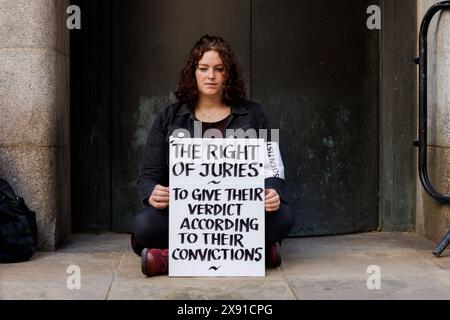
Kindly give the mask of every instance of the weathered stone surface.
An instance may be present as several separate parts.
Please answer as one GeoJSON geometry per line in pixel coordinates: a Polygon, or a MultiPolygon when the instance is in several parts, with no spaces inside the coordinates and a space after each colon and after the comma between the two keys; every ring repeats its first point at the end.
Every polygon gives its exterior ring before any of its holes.
{"type": "Polygon", "coordinates": [[[70,253],[105,252],[124,252],[116,270],[108,299],[293,299],[294,297],[288,286],[284,282],[284,278],[279,269],[267,269],[266,277],[244,278],[170,278],[166,276],[160,276],[149,278],[144,276],[140,269],[140,257],[131,251],[129,234],[102,233],[104,234],[85,234],[75,235],[57,251],[59,252],[70,253]]]}
{"type": "Polygon", "coordinates": [[[57,242],[66,237],[70,231],[70,215],[69,132],[70,128],[69,111],[69,32],[65,25],[66,9],[69,4],[69,0],[56,0],[16,1],[0,0],[0,78],[0,109],[2,116],[0,120],[0,175],[12,183],[19,194],[24,197],[31,209],[37,212],[39,235],[39,249],[53,250],[57,242]]]}
{"type": "MultiPolygon", "coordinates": [[[[121,276],[125,279],[135,279],[140,280],[144,277],[145,278],[141,272],[140,265],[140,258],[134,252],[130,252],[128,249],[125,254],[118,270],[121,276]]],[[[281,274],[279,269],[266,269],[266,277],[223,277],[222,279],[242,280],[243,279],[251,281],[253,280],[258,281],[262,280],[269,281],[278,281],[283,280],[282,274],[281,274]]],[[[185,279],[187,280],[192,279],[196,279],[193,277],[177,277],[177,279],[185,279]]],[[[199,279],[207,280],[213,278],[205,277],[200,277],[199,279]]]]}
{"type": "Polygon", "coordinates": [[[450,194],[450,147],[428,147],[428,173],[431,181],[433,185],[439,193],[450,194]]]}
{"type": "Polygon", "coordinates": [[[438,260],[430,254],[435,243],[416,234],[375,232],[366,234],[292,239],[283,240],[282,252],[283,262],[280,269],[269,270],[265,278],[170,278],[164,275],[149,278],[142,275],[140,269],[140,258],[122,244],[129,244],[129,235],[114,234],[74,235],[61,251],[53,253],[38,253],[27,263],[0,265],[0,299],[208,299],[351,299],[450,299],[450,265],[447,252],[438,260]],[[81,273],[81,290],[68,290],[65,284],[69,276],[66,272],[68,265],[79,265],[81,273]],[[367,267],[373,265],[380,266],[381,286],[379,290],[368,290],[367,285],[367,267]]]}
{"type": "MultiPolygon", "coordinates": [[[[430,25],[428,33],[428,131],[428,144],[436,146],[445,146],[450,147],[450,77],[448,76],[450,73],[450,12],[444,11],[435,16],[430,25]]],[[[419,26],[428,9],[435,3],[441,2],[437,0],[426,0],[422,1],[418,1],[418,20],[419,26]]]]}
{"type": "Polygon", "coordinates": [[[55,250],[55,231],[57,220],[63,215],[67,215],[70,211],[70,203],[67,201],[70,190],[67,186],[69,179],[68,156],[69,152],[68,147],[36,147],[28,145],[23,145],[14,147],[0,147],[0,176],[9,181],[20,197],[23,197],[30,209],[36,212],[38,224],[39,241],[38,243],[40,250],[55,250]]]}
{"type": "MultiPolygon", "coordinates": [[[[444,11],[434,17],[430,25],[428,36],[428,56],[428,142],[430,146],[428,150],[428,175],[437,192],[449,194],[450,190],[450,73],[450,12],[444,11]]],[[[450,206],[440,204],[426,193],[418,177],[417,176],[416,193],[416,231],[438,243],[447,232],[450,224],[450,206]]],[[[441,1],[435,0],[417,1],[418,13],[418,23],[420,24],[426,12],[432,5],[441,1]]]]}
{"type": "Polygon", "coordinates": [[[397,253],[385,255],[381,252],[377,254],[362,252],[358,254],[349,254],[329,253],[325,256],[315,256],[314,252],[304,252],[299,254],[289,253],[286,257],[286,263],[283,269],[289,282],[300,299],[347,299],[351,300],[370,299],[450,299],[450,282],[448,278],[448,272],[441,269],[431,262],[417,256],[410,252],[406,253],[397,253]],[[376,266],[380,268],[381,281],[379,290],[374,289],[370,290],[367,286],[367,279],[371,275],[367,273],[369,266],[376,266]],[[300,267],[293,272],[290,270],[294,260],[299,260],[300,267]]]}
{"type": "Polygon", "coordinates": [[[232,299],[247,299],[251,300],[256,299],[268,300],[273,299],[295,299],[290,289],[286,284],[282,275],[278,269],[268,271],[265,278],[257,277],[253,278],[249,277],[241,278],[226,277],[218,278],[171,278],[167,276],[146,277],[141,273],[140,266],[140,258],[133,253],[129,253],[123,255],[113,282],[111,288],[111,293],[108,298],[111,299],[169,299],[173,300],[188,299],[232,299]]]}
{"type": "Polygon", "coordinates": [[[0,48],[49,48],[54,49],[68,56],[69,54],[69,47],[68,30],[66,26],[66,10],[69,5],[69,0],[36,0],[32,1],[22,0],[11,1],[7,0],[0,0],[0,31],[0,48]]]}
{"type": "Polygon", "coordinates": [[[114,271],[120,260],[121,253],[91,253],[74,254],[66,253],[38,253],[28,262],[16,264],[5,264],[0,267],[0,299],[17,299],[21,300],[34,299],[92,299],[101,300],[106,298],[114,275],[114,271]],[[72,265],[77,265],[80,269],[81,281],[81,289],[67,289],[67,280],[73,273],[67,273],[67,268],[72,265]]]}
{"type": "Polygon", "coordinates": [[[131,238],[130,234],[106,233],[93,233],[87,234],[77,234],[70,237],[67,241],[58,248],[58,252],[74,253],[87,252],[120,252],[131,253],[131,238]]]}
{"type": "Polygon", "coordinates": [[[282,300],[291,300],[295,298],[287,284],[283,281],[262,281],[240,280],[233,280],[229,279],[225,280],[215,279],[211,280],[197,279],[177,279],[169,278],[159,281],[155,278],[144,278],[140,281],[130,281],[124,282],[117,278],[113,285],[109,299],[151,299],[174,300],[203,300],[207,299],[222,300],[273,300],[277,299],[282,300]]]}
{"type": "Polygon", "coordinates": [[[68,57],[70,56],[70,38],[69,34],[70,32],[66,25],[66,21],[68,17],[67,9],[70,5],[70,0],[54,0],[56,20],[56,24],[54,28],[56,32],[56,50],[64,55],[68,57]]]}
{"type": "MultiPolygon", "coordinates": [[[[427,194],[419,180],[417,181],[416,204],[416,228],[417,232],[438,243],[449,230],[450,224],[450,206],[441,204],[432,198],[427,194]]],[[[431,182],[436,191],[442,194],[450,194],[450,148],[440,147],[428,147],[428,174],[431,182]]]]}
{"type": "Polygon", "coordinates": [[[52,50],[0,50],[0,109],[2,113],[2,118],[0,122],[0,145],[32,144],[49,146],[69,144],[69,62],[68,58],[52,50]]]}
{"type": "MultiPolygon", "coordinates": [[[[381,252],[385,254],[395,251],[403,252],[408,251],[421,252],[428,253],[433,248],[434,244],[432,241],[428,240],[417,234],[404,232],[400,233],[380,232],[370,232],[372,233],[352,234],[337,236],[332,236],[312,238],[306,238],[290,239],[284,240],[281,247],[283,254],[290,252],[297,252],[310,251],[316,254],[327,254],[335,252],[344,253],[373,252],[381,252]]],[[[284,265],[282,268],[285,271],[284,265]]]]}
{"type": "Polygon", "coordinates": [[[370,234],[352,235],[333,237],[298,239],[290,239],[287,246],[283,252],[284,259],[281,270],[292,288],[299,299],[348,299],[352,300],[369,299],[450,299],[450,281],[448,267],[439,265],[440,259],[433,258],[432,251],[434,243],[415,234],[375,233],[370,234]],[[372,273],[368,273],[368,266],[379,266],[381,275],[380,290],[370,290],[367,286],[367,280],[372,273]]]}

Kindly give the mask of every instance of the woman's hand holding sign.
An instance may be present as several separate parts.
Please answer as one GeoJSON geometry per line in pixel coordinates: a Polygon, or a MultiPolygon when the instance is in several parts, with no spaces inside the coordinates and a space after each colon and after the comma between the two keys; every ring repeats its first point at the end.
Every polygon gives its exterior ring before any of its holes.
{"type": "Polygon", "coordinates": [[[169,203],[169,187],[165,187],[161,185],[157,184],[159,185],[156,185],[148,201],[150,205],[151,205],[157,209],[164,209],[168,207],[169,203]]]}
{"type": "Polygon", "coordinates": [[[277,192],[273,189],[265,189],[265,211],[272,212],[276,211],[279,209],[280,205],[280,198],[277,192]]]}
{"type": "MultiPolygon", "coordinates": [[[[155,187],[148,201],[150,205],[151,205],[157,209],[164,209],[168,207],[169,203],[169,187],[165,187],[159,184],[155,186],[155,187]]],[[[269,212],[273,212],[278,210],[280,206],[280,198],[277,192],[273,189],[265,189],[265,211],[269,212]]]]}

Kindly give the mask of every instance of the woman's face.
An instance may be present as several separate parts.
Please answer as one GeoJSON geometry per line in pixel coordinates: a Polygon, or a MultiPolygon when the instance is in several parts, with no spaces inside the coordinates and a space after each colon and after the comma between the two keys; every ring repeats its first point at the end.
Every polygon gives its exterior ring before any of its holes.
{"type": "Polygon", "coordinates": [[[198,91],[200,96],[217,97],[222,97],[223,90],[225,79],[225,68],[222,61],[217,51],[210,50],[205,52],[202,57],[199,61],[195,72],[198,91]]]}

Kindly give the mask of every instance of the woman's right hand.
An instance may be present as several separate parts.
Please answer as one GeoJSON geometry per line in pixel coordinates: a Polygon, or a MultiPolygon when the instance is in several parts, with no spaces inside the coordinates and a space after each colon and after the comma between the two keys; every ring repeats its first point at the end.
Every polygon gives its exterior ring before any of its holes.
{"type": "Polygon", "coordinates": [[[157,184],[159,185],[156,185],[151,195],[150,196],[148,201],[150,205],[151,205],[157,209],[164,209],[168,207],[169,203],[169,187],[165,187],[161,185],[157,184]]]}

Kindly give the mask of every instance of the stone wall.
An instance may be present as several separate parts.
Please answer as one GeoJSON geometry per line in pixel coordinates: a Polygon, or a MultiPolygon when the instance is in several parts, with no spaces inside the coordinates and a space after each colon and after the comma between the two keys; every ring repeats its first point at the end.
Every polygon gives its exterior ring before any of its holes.
{"type": "Polygon", "coordinates": [[[69,0],[0,0],[0,161],[0,177],[8,180],[19,195],[23,197],[30,208],[37,213],[39,238],[39,250],[54,250],[59,242],[70,233],[69,114],[69,32],[66,26],[66,9],[69,4],[69,0]]]}
{"type": "MultiPolygon", "coordinates": [[[[428,169],[430,180],[439,193],[450,194],[450,11],[448,10],[435,16],[430,26],[428,41],[428,52],[429,56],[428,63],[428,169]]],[[[417,232],[437,242],[446,234],[450,226],[450,204],[444,205],[440,204],[431,198],[424,190],[417,176],[416,209],[416,228],[417,232]]],[[[430,0],[418,1],[418,26],[428,9],[435,3],[440,1],[430,0]]]]}

